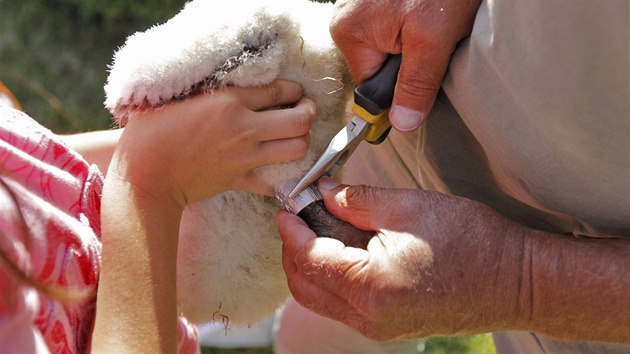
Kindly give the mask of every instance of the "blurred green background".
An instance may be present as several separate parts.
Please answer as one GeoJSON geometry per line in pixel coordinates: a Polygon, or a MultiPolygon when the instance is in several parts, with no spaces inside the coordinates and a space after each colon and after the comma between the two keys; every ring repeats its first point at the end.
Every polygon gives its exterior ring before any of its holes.
{"type": "MultiPolygon", "coordinates": [[[[114,51],[123,44],[127,36],[137,31],[142,31],[153,25],[165,22],[183,7],[185,0],[19,0],[0,0],[0,80],[13,92],[28,114],[56,133],[70,133],[112,127],[110,115],[103,107],[104,95],[103,88],[114,51]]],[[[424,353],[494,353],[491,337],[487,335],[469,337],[435,338],[427,341],[424,353]]],[[[204,348],[204,353],[272,353],[271,348],[233,349],[204,348]]]]}
{"type": "Polygon", "coordinates": [[[111,127],[110,115],[103,107],[104,95],[103,88],[114,51],[123,44],[126,37],[134,32],[145,29],[154,24],[163,22],[174,15],[185,4],[184,0],[162,0],[158,1],[136,0],[0,0],[0,79],[15,94],[27,113],[44,125],[58,133],[76,132],[111,127]]]}

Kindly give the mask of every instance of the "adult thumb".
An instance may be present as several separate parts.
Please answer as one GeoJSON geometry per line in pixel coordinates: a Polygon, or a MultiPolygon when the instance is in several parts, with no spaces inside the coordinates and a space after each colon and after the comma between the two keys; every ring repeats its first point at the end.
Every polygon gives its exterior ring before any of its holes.
{"type": "Polygon", "coordinates": [[[423,51],[403,48],[402,61],[395,90],[392,106],[389,113],[390,122],[394,128],[400,131],[407,132],[417,129],[430,112],[446,71],[450,57],[450,52],[441,53],[442,48],[431,50],[435,53],[427,53],[427,48],[423,48],[423,51]]]}
{"type": "Polygon", "coordinates": [[[379,212],[378,188],[371,187],[360,185],[355,186],[341,185],[329,177],[322,177],[318,183],[318,188],[324,199],[324,203],[328,211],[336,217],[364,230],[378,230],[378,226],[381,224],[380,215],[383,214],[379,212]]]}

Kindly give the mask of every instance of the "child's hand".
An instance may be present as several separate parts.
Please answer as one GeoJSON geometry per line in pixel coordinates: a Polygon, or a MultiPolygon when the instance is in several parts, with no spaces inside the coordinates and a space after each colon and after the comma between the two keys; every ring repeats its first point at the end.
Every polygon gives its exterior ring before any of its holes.
{"type": "Polygon", "coordinates": [[[244,190],[272,195],[271,187],[263,185],[252,171],[256,168],[263,165],[300,159],[305,155],[309,144],[308,133],[316,115],[314,102],[302,97],[302,89],[299,84],[287,81],[275,81],[269,85],[258,88],[225,88],[158,109],[132,115],[121,138],[110,170],[148,193],[168,193],[182,208],[187,203],[202,199],[227,190],[244,190]],[[288,105],[292,107],[283,109],[278,107],[288,105]]]}
{"type": "Polygon", "coordinates": [[[99,284],[96,315],[92,345],[92,352],[175,352],[177,347],[175,337],[177,321],[176,267],[179,227],[184,207],[187,203],[203,199],[224,191],[239,189],[272,194],[271,187],[260,184],[253,170],[262,165],[298,159],[305,155],[308,147],[308,132],[315,117],[315,104],[302,97],[302,86],[288,81],[277,81],[262,88],[226,88],[160,108],[132,115],[122,134],[111,162],[103,189],[101,216],[103,248],[103,261],[99,284]],[[273,108],[287,105],[293,107],[285,109],[273,108]]]}

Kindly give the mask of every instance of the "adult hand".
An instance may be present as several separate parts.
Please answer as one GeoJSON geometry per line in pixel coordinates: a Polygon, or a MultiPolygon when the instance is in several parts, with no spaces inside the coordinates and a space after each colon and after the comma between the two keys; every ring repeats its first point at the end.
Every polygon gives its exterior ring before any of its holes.
{"type": "Polygon", "coordinates": [[[477,334],[500,330],[525,330],[563,339],[630,343],[630,331],[624,326],[630,301],[627,295],[630,284],[628,273],[630,244],[627,239],[594,239],[534,230],[513,222],[480,203],[463,198],[421,190],[383,189],[360,186],[335,186],[330,179],[321,179],[319,187],[327,208],[332,214],[361,228],[375,231],[376,236],[371,239],[366,250],[348,247],[333,238],[317,238],[300,218],[286,212],[278,212],[277,219],[283,243],[283,264],[290,289],[296,300],[309,309],[347,324],[371,338],[382,340],[440,335],[477,334]]]}
{"type": "Polygon", "coordinates": [[[483,205],[466,199],[421,190],[381,189],[358,186],[339,186],[327,191],[325,182],[319,185],[330,212],[360,228],[376,231],[366,250],[346,246],[334,239],[316,237],[300,218],[285,212],[279,212],[277,219],[283,243],[283,263],[290,289],[297,301],[314,311],[352,326],[368,337],[380,340],[402,338],[479,333],[505,328],[509,319],[511,327],[529,310],[527,301],[520,303],[521,278],[521,274],[522,236],[514,224],[483,205]]]}
{"type": "Polygon", "coordinates": [[[244,190],[271,195],[273,190],[258,179],[255,170],[259,166],[299,159],[305,155],[309,144],[308,132],[315,118],[315,106],[312,101],[302,97],[303,91],[299,84],[287,81],[276,81],[266,86],[257,88],[240,88],[232,87],[218,90],[158,109],[132,115],[119,142],[113,168],[140,180],[142,184],[155,182],[160,194],[170,193],[180,206],[228,190],[244,190]],[[290,108],[280,109],[273,107],[294,105],[290,108]]]}
{"type": "Polygon", "coordinates": [[[449,63],[450,57],[458,42],[470,34],[480,0],[392,0],[388,1],[376,0],[339,0],[336,4],[337,11],[331,23],[330,32],[335,42],[345,56],[354,80],[359,84],[374,74],[383,63],[388,54],[402,54],[402,61],[390,115],[391,124],[399,131],[411,131],[417,128],[430,111],[449,63]]]}

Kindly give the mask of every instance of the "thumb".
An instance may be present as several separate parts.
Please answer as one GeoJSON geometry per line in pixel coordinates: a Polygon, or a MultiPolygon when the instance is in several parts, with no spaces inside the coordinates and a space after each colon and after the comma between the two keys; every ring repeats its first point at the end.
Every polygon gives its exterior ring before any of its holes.
{"type": "Polygon", "coordinates": [[[356,186],[341,185],[329,177],[321,177],[318,183],[318,188],[323,197],[326,208],[332,214],[340,219],[348,222],[361,229],[368,230],[378,230],[382,223],[382,215],[386,213],[380,211],[382,202],[379,198],[379,189],[362,185],[356,186]]]}
{"type": "Polygon", "coordinates": [[[395,129],[405,132],[416,130],[428,115],[432,107],[446,71],[450,57],[450,51],[443,48],[430,48],[424,47],[420,49],[407,46],[403,48],[402,60],[391,109],[389,113],[390,122],[395,129]]]}

